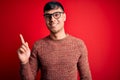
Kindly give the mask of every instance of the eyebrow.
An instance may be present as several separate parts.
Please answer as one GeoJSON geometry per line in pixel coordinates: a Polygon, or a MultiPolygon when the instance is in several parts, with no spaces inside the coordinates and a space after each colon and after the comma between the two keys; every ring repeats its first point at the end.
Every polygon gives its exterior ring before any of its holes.
{"type": "Polygon", "coordinates": [[[57,11],[53,13],[44,13],[44,15],[51,15],[58,12],[58,13],[63,11],[57,11]]]}

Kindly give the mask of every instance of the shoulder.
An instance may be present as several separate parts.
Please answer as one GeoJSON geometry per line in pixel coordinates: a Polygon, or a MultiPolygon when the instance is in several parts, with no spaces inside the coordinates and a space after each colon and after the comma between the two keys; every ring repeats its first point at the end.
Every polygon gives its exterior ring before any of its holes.
{"type": "Polygon", "coordinates": [[[85,48],[86,46],[85,41],[83,39],[70,35],[69,38],[72,42],[73,44],[77,45],[78,48],[85,48]]]}
{"type": "Polygon", "coordinates": [[[33,46],[34,47],[39,47],[45,44],[47,44],[45,43],[49,40],[49,36],[46,36],[46,37],[39,39],[36,41],[35,42],[33,46]]]}
{"type": "Polygon", "coordinates": [[[83,53],[87,53],[87,47],[85,43],[85,41],[84,41],[80,38],[79,38],[72,36],[71,37],[71,38],[75,43],[76,44],[78,49],[83,53]]]}
{"type": "Polygon", "coordinates": [[[80,38],[70,35],[69,34],[69,39],[74,42],[78,44],[81,44],[85,42],[80,38]]]}

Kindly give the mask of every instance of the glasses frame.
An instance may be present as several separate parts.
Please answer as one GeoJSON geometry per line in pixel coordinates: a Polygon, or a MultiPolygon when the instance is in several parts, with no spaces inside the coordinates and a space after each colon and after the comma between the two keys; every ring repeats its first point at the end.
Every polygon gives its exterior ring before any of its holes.
{"type": "Polygon", "coordinates": [[[60,18],[62,13],[65,13],[63,12],[55,12],[51,14],[48,13],[44,14],[44,16],[47,20],[48,19],[52,18],[52,15],[55,19],[59,19],[60,18]],[[60,15],[60,16],[56,18],[55,15],[57,13],[61,14],[60,15]]]}

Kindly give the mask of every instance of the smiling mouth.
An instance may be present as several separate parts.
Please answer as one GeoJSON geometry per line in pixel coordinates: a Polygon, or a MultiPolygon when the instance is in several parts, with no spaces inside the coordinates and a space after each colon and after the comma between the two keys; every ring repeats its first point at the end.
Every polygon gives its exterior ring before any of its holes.
{"type": "Polygon", "coordinates": [[[56,24],[50,24],[51,27],[54,28],[58,25],[56,24]]]}

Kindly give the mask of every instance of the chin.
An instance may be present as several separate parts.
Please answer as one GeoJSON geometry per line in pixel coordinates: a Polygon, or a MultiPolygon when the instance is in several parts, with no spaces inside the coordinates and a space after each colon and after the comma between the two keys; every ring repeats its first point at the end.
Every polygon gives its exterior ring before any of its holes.
{"type": "Polygon", "coordinates": [[[54,30],[50,30],[50,32],[55,34],[59,32],[60,31],[54,30]]]}
{"type": "Polygon", "coordinates": [[[49,29],[52,33],[56,33],[60,31],[58,30],[57,30],[56,26],[54,27],[50,27],[49,29]]]}

